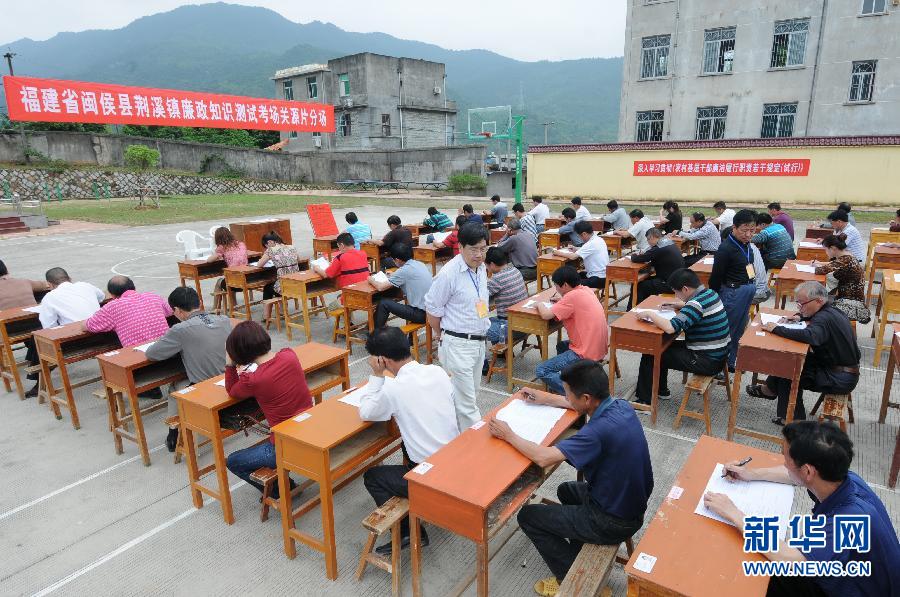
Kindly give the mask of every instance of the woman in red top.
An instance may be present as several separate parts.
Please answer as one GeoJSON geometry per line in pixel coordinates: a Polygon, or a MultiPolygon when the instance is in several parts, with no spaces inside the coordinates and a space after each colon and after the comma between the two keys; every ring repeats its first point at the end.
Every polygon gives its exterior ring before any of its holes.
{"type": "MultiPolygon", "coordinates": [[[[271,352],[271,338],[261,325],[253,321],[246,321],[236,325],[226,340],[225,388],[229,395],[235,398],[255,398],[263,412],[268,423],[271,428],[313,406],[312,401],[301,365],[294,351],[287,348],[275,353],[271,352]]],[[[262,492],[263,486],[250,478],[251,473],[260,467],[276,468],[275,441],[270,433],[268,441],[231,453],[226,460],[227,469],[262,492]]]]}
{"type": "Polygon", "coordinates": [[[461,228],[466,222],[466,216],[461,215],[457,217],[455,222],[456,226],[450,234],[442,241],[437,241],[433,243],[436,248],[450,247],[453,251],[454,256],[459,255],[460,251],[460,245],[458,237],[458,233],[461,228]]]}
{"type": "MultiPolygon", "coordinates": [[[[224,259],[227,267],[232,267],[248,265],[248,255],[245,243],[237,240],[228,228],[224,227],[220,227],[216,229],[213,237],[215,248],[207,261],[215,261],[219,259],[224,259]]],[[[224,295],[217,295],[215,301],[215,308],[216,312],[223,312],[224,295]]],[[[218,292],[224,289],[224,278],[220,278],[216,283],[215,287],[218,292]]],[[[234,299],[234,293],[232,293],[232,299],[234,299]]]]}

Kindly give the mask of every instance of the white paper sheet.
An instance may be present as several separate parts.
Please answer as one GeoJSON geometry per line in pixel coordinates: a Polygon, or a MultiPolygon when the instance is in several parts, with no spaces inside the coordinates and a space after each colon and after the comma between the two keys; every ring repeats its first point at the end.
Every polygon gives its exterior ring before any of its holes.
{"type": "MultiPolygon", "coordinates": [[[[724,493],[734,502],[735,506],[747,516],[778,516],[779,539],[784,541],[787,530],[794,497],[794,489],[792,485],[763,481],[732,481],[722,477],[724,466],[718,463],[712,473],[704,492],[724,493]]],[[[702,494],[694,513],[719,521],[729,523],[705,507],[702,494]]]]}
{"type": "Polygon", "coordinates": [[[224,378],[216,382],[215,383],[214,385],[225,387],[225,380],[224,378]]]}
{"type": "Polygon", "coordinates": [[[713,265],[714,263],[714,257],[707,257],[702,260],[703,264],[708,265],[713,265]]]}
{"type": "Polygon", "coordinates": [[[805,241],[801,241],[799,244],[799,247],[804,248],[817,248],[822,246],[818,244],[818,243],[805,241]]]}
{"type": "Polygon", "coordinates": [[[146,350],[156,342],[154,341],[155,342],[151,342],[138,346],[134,347],[134,350],[144,352],[148,351],[146,350]]]}
{"type": "Polygon", "coordinates": [[[811,273],[815,273],[815,267],[811,265],[795,264],[795,267],[798,272],[811,273]]]}
{"type": "Polygon", "coordinates": [[[540,444],[564,413],[564,409],[550,406],[530,404],[520,399],[516,399],[498,412],[496,418],[509,424],[513,431],[518,435],[529,441],[540,444]]]}
{"type": "MultiPolygon", "coordinates": [[[[524,308],[537,308],[537,303],[540,301],[530,300],[523,305],[524,308]]],[[[550,302],[543,302],[544,306],[548,309],[552,307],[552,303],[550,302]]]]}
{"type": "Polygon", "coordinates": [[[760,313],[760,317],[763,324],[771,323],[775,323],[782,327],[790,329],[806,329],[806,322],[801,321],[792,323],[779,323],[783,316],[764,313],[760,313]]]}
{"type": "Polygon", "coordinates": [[[318,267],[324,270],[330,266],[330,262],[327,258],[323,256],[310,262],[310,268],[318,267]]]}
{"type": "Polygon", "coordinates": [[[389,283],[389,279],[387,275],[383,272],[380,271],[375,274],[372,277],[373,280],[380,283],[389,283]]]}
{"type": "Polygon", "coordinates": [[[436,242],[442,242],[453,232],[435,232],[437,233],[433,233],[433,241],[436,242]]]}
{"type": "Polygon", "coordinates": [[[558,234],[559,232],[559,228],[554,228],[556,229],[547,229],[543,232],[549,233],[553,233],[558,234]]]}
{"type": "Polygon", "coordinates": [[[37,306],[27,307],[23,308],[22,310],[27,312],[36,313],[40,313],[40,305],[35,305],[37,306]]]}
{"type": "Polygon", "coordinates": [[[361,399],[365,392],[365,386],[352,391],[346,395],[338,399],[339,401],[352,406],[359,408],[361,399]]]}
{"type": "Polygon", "coordinates": [[[672,319],[678,314],[675,310],[669,311],[662,311],[655,309],[642,309],[636,308],[631,311],[637,314],[643,313],[645,312],[654,313],[668,320],[672,319]]]}
{"type": "Polygon", "coordinates": [[[900,274],[894,274],[894,281],[900,283],[900,274]]]}

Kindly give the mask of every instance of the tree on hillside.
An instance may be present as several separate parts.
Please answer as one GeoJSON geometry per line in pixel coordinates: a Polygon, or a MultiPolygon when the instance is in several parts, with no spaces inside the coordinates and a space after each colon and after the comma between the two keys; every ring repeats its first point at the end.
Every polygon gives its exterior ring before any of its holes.
{"type": "Polygon", "coordinates": [[[218,129],[210,128],[125,125],[120,133],[127,135],[179,140],[204,143],[209,143],[252,148],[262,148],[278,142],[279,136],[278,131],[266,131],[235,129],[218,129]]]}

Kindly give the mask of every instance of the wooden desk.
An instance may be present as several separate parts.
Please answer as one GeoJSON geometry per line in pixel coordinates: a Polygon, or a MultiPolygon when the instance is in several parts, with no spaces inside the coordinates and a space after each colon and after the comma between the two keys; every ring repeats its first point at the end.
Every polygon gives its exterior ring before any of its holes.
{"type": "Polygon", "coordinates": [[[881,228],[873,228],[870,232],[867,253],[866,263],[871,265],[872,259],[872,255],[875,247],[882,243],[886,243],[891,242],[900,243],[900,232],[891,232],[889,228],[879,227],[881,228]]]}
{"type": "Polygon", "coordinates": [[[406,225],[401,226],[410,231],[414,238],[418,238],[423,232],[428,233],[431,231],[431,228],[426,226],[423,224],[410,224],[406,225]]]}
{"type": "Polygon", "coordinates": [[[876,335],[876,343],[873,363],[876,368],[880,362],[882,351],[886,349],[890,351],[891,342],[884,343],[884,333],[888,323],[892,323],[891,315],[900,315],[900,282],[897,278],[900,274],[900,266],[896,269],[888,269],[883,271],[882,291],[879,303],[880,310],[877,332],[873,324],[873,331],[876,335]]]}
{"type": "Polygon", "coordinates": [[[538,251],[542,250],[546,248],[551,248],[558,249],[561,245],[561,239],[560,234],[553,229],[555,231],[545,231],[540,233],[538,239],[538,251]]]}
{"type": "Polygon", "coordinates": [[[626,312],[616,309],[610,309],[609,303],[610,291],[610,286],[618,282],[625,282],[632,286],[631,293],[620,296],[611,304],[615,305],[631,296],[636,300],[638,282],[648,278],[652,269],[650,263],[635,263],[629,258],[621,258],[611,262],[607,266],[604,293],[604,309],[608,317],[612,313],[622,314],[626,312]]]}
{"type": "Polygon", "coordinates": [[[339,291],[335,278],[324,278],[311,269],[302,272],[285,275],[281,279],[282,311],[288,340],[292,340],[292,328],[302,328],[305,332],[307,342],[311,342],[312,338],[310,322],[310,315],[325,310],[324,296],[339,291]],[[288,304],[291,299],[298,300],[301,306],[300,312],[289,313],[288,304]],[[318,298],[322,298],[322,305],[315,307],[310,306],[311,301],[318,298]],[[298,319],[302,320],[298,324],[298,319]]]}
{"type": "Polygon", "coordinates": [[[110,429],[113,435],[116,454],[123,454],[123,438],[135,442],[138,446],[145,466],[149,466],[151,462],[143,424],[143,417],[167,407],[166,392],[163,390],[163,398],[152,400],[152,404],[141,410],[138,394],[168,385],[187,378],[180,353],[164,361],[150,361],[144,352],[131,347],[127,347],[101,354],[97,357],[108,403],[110,429]],[[131,414],[120,413],[118,395],[127,397],[131,414]],[[129,422],[134,424],[134,432],[128,431],[129,422]]]}
{"type": "Polygon", "coordinates": [[[629,597],[659,596],[672,597],[678,596],[729,595],[744,597],[765,596],[769,577],[744,576],[741,561],[765,561],[763,554],[743,553],[743,537],[735,527],[694,513],[716,464],[753,457],[753,468],[776,466],[784,462],[781,455],[703,435],[698,441],[675,480],[674,485],[684,489],[680,499],[665,499],[646,529],[625,568],[629,597]],[[658,557],[651,573],[645,573],[633,567],[641,552],[658,557]]]}
{"type": "Polygon", "coordinates": [[[592,227],[595,232],[603,233],[611,229],[611,223],[608,222],[602,219],[602,217],[593,217],[587,220],[587,221],[591,223],[592,227]]]}
{"type": "Polygon", "coordinates": [[[709,279],[711,275],[713,264],[711,263],[705,263],[705,259],[713,259],[713,256],[708,256],[694,263],[689,269],[697,275],[703,285],[708,287],[709,279]]]}
{"type": "Polygon", "coordinates": [[[815,244],[815,246],[807,246],[799,245],[796,253],[797,255],[797,260],[804,261],[810,261],[814,260],[823,262],[828,261],[828,257],[824,247],[817,243],[815,238],[806,238],[800,243],[815,244]]]}
{"type": "Polygon", "coordinates": [[[807,226],[805,234],[806,238],[817,239],[823,239],[833,234],[833,228],[824,228],[817,226],[807,226]]]}
{"type": "Polygon", "coordinates": [[[10,382],[14,382],[20,399],[24,399],[25,395],[19,370],[19,366],[12,350],[32,337],[32,332],[41,329],[38,313],[29,311],[20,307],[16,307],[0,311],[0,336],[2,343],[0,358],[0,373],[7,393],[13,390],[10,382]]]}
{"type": "Polygon", "coordinates": [[[436,248],[433,243],[427,244],[413,247],[413,258],[418,261],[431,266],[433,275],[436,275],[438,263],[444,263],[454,258],[453,249],[449,247],[436,248]]]}
{"type": "MultiPolygon", "coordinates": [[[[193,280],[195,289],[200,297],[200,301],[201,309],[205,309],[203,298],[203,293],[201,287],[201,280],[222,277],[226,266],[225,260],[220,258],[213,261],[201,260],[183,260],[177,262],[181,286],[186,286],[186,280],[193,280]]],[[[248,251],[248,261],[252,262],[257,261],[262,254],[260,251],[248,251]]]]}
{"type": "Polygon", "coordinates": [[[557,218],[551,217],[547,217],[549,218],[545,218],[545,230],[552,229],[557,229],[563,225],[564,221],[561,217],[557,218]]]}
{"type": "Polygon", "coordinates": [[[383,251],[381,246],[370,240],[360,242],[360,249],[367,255],[370,265],[370,269],[373,273],[381,270],[381,260],[383,256],[387,256],[387,250],[383,251]]]}
{"type": "Polygon", "coordinates": [[[337,243],[336,241],[337,235],[327,235],[313,238],[312,257],[316,258],[324,254],[330,261],[332,253],[337,251],[337,243]]]}
{"type": "MultiPolygon", "coordinates": [[[[424,475],[411,470],[405,477],[409,484],[409,512],[411,535],[411,561],[413,594],[420,597],[422,572],[419,521],[431,523],[473,541],[476,547],[477,571],[461,582],[456,595],[470,584],[473,577],[477,580],[477,596],[483,597],[489,594],[489,542],[533,495],[536,490],[556,467],[541,470],[506,442],[491,436],[488,425],[484,424],[478,429],[469,428],[426,460],[433,466],[424,475]]],[[[541,444],[546,446],[554,444],[579,418],[575,411],[567,410],[541,444]]],[[[483,421],[489,421],[499,409],[517,399],[514,395],[484,417],[483,421]]]]}
{"type": "Polygon", "coordinates": [[[606,244],[610,255],[615,254],[617,259],[622,257],[623,249],[630,248],[633,242],[633,239],[620,236],[610,232],[600,235],[606,244]]]}
{"type": "Polygon", "coordinates": [[[501,241],[508,231],[508,228],[504,227],[505,228],[494,228],[489,231],[490,236],[489,241],[489,245],[495,245],[501,241]]]}
{"type": "Polygon", "coordinates": [[[876,245],[873,249],[869,265],[868,276],[868,283],[866,297],[867,306],[871,303],[872,288],[874,283],[876,272],[880,270],[900,270],[900,248],[883,245],[876,245]]]}
{"type": "Polygon", "coordinates": [[[573,253],[572,257],[566,256],[560,256],[552,254],[547,254],[539,255],[536,267],[537,291],[540,292],[544,289],[543,284],[543,279],[547,277],[548,281],[547,288],[553,288],[552,282],[550,279],[553,273],[560,267],[564,265],[571,265],[579,269],[582,267],[581,263],[582,261],[580,257],[573,253]]]}
{"type": "MultiPolygon", "coordinates": [[[[203,507],[203,493],[221,502],[225,524],[233,524],[234,517],[228,480],[223,440],[237,432],[220,428],[219,415],[223,409],[243,401],[229,396],[223,385],[215,385],[225,377],[221,375],[191,386],[190,390],[183,390],[172,394],[178,399],[181,430],[183,434],[188,474],[194,506],[199,509],[203,507]],[[199,469],[194,433],[205,436],[211,441],[214,463],[199,469]],[[201,477],[215,470],[218,485],[216,489],[202,484],[201,477]]],[[[325,391],[338,386],[345,390],[349,387],[349,351],[331,346],[315,343],[308,343],[293,348],[304,370],[308,387],[316,403],[320,402],[325,391]]]]}
{"type": "Polygon", "coordinates": [[[507,385],[507,391],[511,393],[514,384],[540,389],[544,389],[543,383],[536,383],[530,380],[514,378],[512,365],[513,361],[512,350],[514,333],[518,332],[537,335],[541,340],[541,360],[546,361],[549,357],[549,338],[554,332],[561,333],[563,325],[557,319],[544,320],[540,315],[535,307],[523,307],[528,301],[546,302],[556,293],[555,289],[549,288],[511,306],[507,312],[508,331],[506,357],[507,385]]]}
{"type": "Polygon", "coordinates": [[[290,225],[290,221],[286,219],[273,219],[260,222],[239,222],[230,224],[230,230],[237,240],[244,242],[248,250],[257,251],[261,252],[265,250],[261,240],[264,235],[272,231],[276,232],[283,240],[286,245],[292,245],[292,235],[290,225]]]}
{"type": "Polygon", "coordinates": [[[94,334],[82,329],[83,321],[52,328],[37,330],[32,333],[40,359],[41,370],[52,412],[57,419],[62,419],[60,406],[67,408],[71,415],[73,428],[80,429],[80,423],[72,390],[97,381],[101,378],[95,377],[72,384],[66,367],[73,363],[93,358],[100,354],[119,348],[120,344],[117,335],[113,332],[94,334]],[[62,392],[54,387],[51,375],[51,365],[57,365],[65,394],[64,398],[57,397],[62,392]]]}
{"type": "Polygon", "coordinates": [[[673,237],[668,237],[678,248],[684,255],[688,256],[696,253],[699,249],[700,244],[698,240],[692,240],[679,236],[671,236],[673,237]]]}
{"type": "Polygon", "coordinates": [[[265,286],[276,281],[277,277],[277,267],[259,267],[247,265],[247,266],[224,267],[225,286],[230,291],[226,293],[227,308],[229,317],[235,317],[235,303],[231,289],[242,291],[244,312],[241,316],[247,320],[252,320],[251,309],[252,305],[257,303],[252,301],[252,291],[261,291],[265,286]]]}
{"type": "MultiPolygon", "coordinates": [[[[888,364],[885,375],[885,380],[882,400],[879,418],[879,423],[884,423],[886,416],[888,407],[896,408],[900,408],[900,403],[890,402],[890,393],[892,385],[895,368],[900,361],[900,323],[894,323],[893,328],[892,341],[888,364]]],[[[888,477],[888,486],[893,489],[896,485],[898,473],[900,470],[900,430],[898,430],[894,451],[888,477]]]]}
{"type": "MultiPolygon", "coordinates": [[[[731,410],[726,438],[731,441],[736,433],[773,442],[780,447],[783,439],[781,435],[766,434],[749,429],[738,427],[736,423],[741,391],[741,379],[744,372],[758,373],[770,375],[792,380],[785,422],[792,422],[799,388],[799,379],[808,349],[807,344],[784,338],[763,330],[761,326],[761,319],[758,314],[746,329],[741,337],[737,354],[736,369],[732,379],[731,410]],[[758,336],[757,332],[763,332],[765,336],[758,336]]],[[[786,311],[762,307],[759,312],[780,315],[793,315],[794,311],[786,311]]]]}
{"type": "Polygon", "coordinates": [[[775,279],[775,300],[774,305],[778,308],[784,309],[786,301],[788,297],[793,297],[795,288],[801,283],[809,281],[817,281],[824,285],[826,281],[826,275],[821,275],[798,271],[796,265],[811,265],[811,262],[806,262],[798,260],[788,260],[782,268],[775,279]]]}
{"type": "Polygon", "coordinates": [[[379,463],[400,448],[400,435],[394,422],[365,422],[360,419],[358,408],[341,402],[336,397],[324,401],[304,412],[310,416],[301,422],[289,419],[272,428],[275,438],[280,496],[289,495],[288,473],[293,472],[319,484],[319,494],[306,500],[294,510],[290,500],[279,499],[285,554],[291,559],[296,558],[296,542],[300,542],[325,554],[326,577],[334,581],[338,575],[334,523],[334,493],[348,484],[372,466],[379,463]],[[295,520],[321,504],[322,539],[296,529],[295,520]]]}
{"type": "Polygon", "coordinates": [[[358,310],[367,312],[368,324],[368,332],[371,333],[374,329],[374,312],[379,300],[383,298],[401,299],[403,295],[401,289],[393,287],[383,291],[379,291],[366,280],[346,286],[341,289],[344,312],[344,318],[347,350],[349,350],[352,341],[363,342],[357,338],[353,338],[351,334],[351,316],[354,311],[358,310]]]}
{"type": "MultiPolygon", "coordinates": [[[[658,405],[659,374],[662,354],[674,342],[674,336],[668,335],[655,325],[639,320],[633,311],[628,311],[609,325],[610,336],[609,359],[609,383],[610,395],[615,396],[615,374],[618,350],[625,350],[654,356],[651,402],[650,407],[634,402],[630,403],[636,410],[650,410],[650,424],[655,427],[657,417],[658,405]]],[[[642,309],[658,309],[661,304],[672,299],[653,294],[636,306],[642,309]]]]}

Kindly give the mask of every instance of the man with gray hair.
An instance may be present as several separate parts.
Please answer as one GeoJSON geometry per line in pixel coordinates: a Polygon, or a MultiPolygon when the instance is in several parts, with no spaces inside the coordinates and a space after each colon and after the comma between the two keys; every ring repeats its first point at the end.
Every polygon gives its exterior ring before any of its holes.
{"type": "MultiPolygon", "coordinates": [[[[810,348],[800,375],[794,421],[807,418],[802,397],[804,388],[815,392],[848,393],[855,388],[859,380],[859,364],[861,356],[855,333],[846,315],[831,305],[825,286],[815,281],[799,284],[794,291],[798,313],[777,323],[770,323],[763,326],[765,330],[776,335],[808,344],[810,348]],[[786,327],[782,324],[804,322],[806,326],[801,329],[786,327]]],[[[776,418],[771,422],[783,426],[787,413],[787,406],[792,380],[773,376],[769,376],[764,384],[748,385],[745,390],[751,396],[777,401],[776,418]]]]}
{"type": "Polygon", "coordinates": [[[104,298],[104,292],[87,282],[72,282],[66,270],[60,267],[53,267],[46,272],[45,277],[51,290],[41,301],[39,318],[44,329],[87,319],[100,309],[100,303],[104,298]]]}
{"type": "Polygon", "coordinates": [[[522,275],[525,281],[528,282],[536,279],[536,268],[538,255],[535,236],[522,228],[520,220],[512,219],[508,225],[508,230],[498,243],[499,246],[504,248],[512,264],[522,275]]]}

